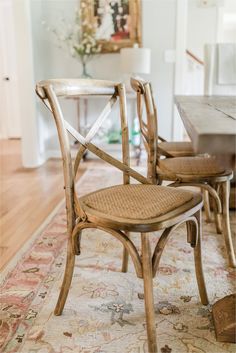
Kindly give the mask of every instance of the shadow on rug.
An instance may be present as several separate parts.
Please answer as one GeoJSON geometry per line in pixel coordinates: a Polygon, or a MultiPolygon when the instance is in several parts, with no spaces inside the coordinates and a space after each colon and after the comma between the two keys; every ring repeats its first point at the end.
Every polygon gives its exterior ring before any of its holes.
{"type": "MultiPolygon", "coordinates": [[[[84,231],[82,239],[82,253],[77,259],[72,285],[62,316],[56,318],[53,314],[63,274],[66,246],[66,220],[64,210],[63,206],[45,227],[43,231],[39,232],[27,246],[24,252],[17,255],[10,269],[6,270],[1,285],[0,302],[0,351],[6,353],[14,352],[31,353],[148,353],[144,315],[144,302],[138,298],[138,293],[143,292],[142,281],[136,278],[132,264],[127,274],[120,273],[122,250],[120,243],[107,234],[95,229],[84,231]]],[[[235,346],[231,344],[216,343],[210,307],[204,307],[200,304],[194,270],[193,251],[186,241],[185,226],[175,231],[167,246],[162,258],[158,275],[154,282],[154,290],[156,309],[156,322],[159,353],[216,353],[235,352],[235,346]]],[[[215,234],[214,226],[204,223],[203,234],[203,259],[207,287],[211,303],[234,291],[234,271],[228,268],[224,250],[223,236],[215,234]]],[[[78,191],[81,196],[80,184],[84,194],[105,186],[121,183],[121,175],[107,168],[107,173],[101,173],[101,169],[92,169],[85,173],[78,185],[78,191]]],[[[152,233],[151,238],[154,246],[159,233],[152,233]]],[[[231,218],[232,231],[235,228],[235,219],[231,218]]]]}

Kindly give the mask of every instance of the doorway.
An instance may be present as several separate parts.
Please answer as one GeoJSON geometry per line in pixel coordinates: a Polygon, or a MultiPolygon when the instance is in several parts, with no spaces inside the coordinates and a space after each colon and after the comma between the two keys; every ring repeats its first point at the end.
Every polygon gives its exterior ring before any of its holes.
{"type": "Polygon", "coordinates": [[[16,65],[16,52],[13,9],[11,0],[1,0],[0,5],[0,93],[1,97],[0,114],[0,139],[15,138],[21,138],[21,128],[19,104],[18,91],[17,66],[16,65]]]}

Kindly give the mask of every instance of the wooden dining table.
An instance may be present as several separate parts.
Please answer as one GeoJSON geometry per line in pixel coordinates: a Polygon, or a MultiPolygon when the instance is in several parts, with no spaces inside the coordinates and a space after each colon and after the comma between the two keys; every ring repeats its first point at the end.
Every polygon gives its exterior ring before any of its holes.
{"type": "Polygon", "coordinates": [[[175,96],[175,102],[186,130],[192,142],[195,153],[201,154],[208,153],[215,156],[223,167],[234,170],[234,176],[231,181],[230,202],[230,208],[236,208],[236,96],[175,96]]]}
{"type": "MultiPolygon", "coordinates": [[[[191,139],[195,153],[208,153],[217,157],[225,167],[235,169],[236,141],[236,96],[175,96],[175,103],[181,118],[188,134],[191,139]]],[[[216,339],[219,341],[236,343],[236,314],[235,310],[236,302],[236,294],[231,294],[219,300],[213,304],[212,312],[215,327],[216,339]]]]}
{"type": "Polygon", "coordinates": [[[196,153],[209,153],[215,155],[223,155],[221,154],[235,155],[236,151],[236,96],[176,96],[175,100],[178,110],[187,132],[193,144],[193,147],[196,153]]]}

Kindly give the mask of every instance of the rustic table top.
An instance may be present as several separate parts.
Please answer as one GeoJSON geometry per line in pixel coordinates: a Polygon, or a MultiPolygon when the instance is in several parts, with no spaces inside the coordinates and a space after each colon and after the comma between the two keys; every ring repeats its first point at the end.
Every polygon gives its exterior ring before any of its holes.
{"type": "Polygon", "coordinates": [[[194,149],[198,153],[225,154],[236,154],[236,96],[176,96],[175,101],[180,115],[186,129],[192,141],[194,149]]]}

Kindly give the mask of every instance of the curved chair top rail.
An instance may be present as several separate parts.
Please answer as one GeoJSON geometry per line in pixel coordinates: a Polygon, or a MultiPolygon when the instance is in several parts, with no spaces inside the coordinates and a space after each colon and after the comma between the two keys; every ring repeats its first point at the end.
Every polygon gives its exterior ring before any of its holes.
{"type": "MultiPolygon", "coordinates": [[[[131,77],[130,82],[133,89],[137,94],[138,95],[137,99],[137,103],[140,104],[140,95],[144,96],[145,105],[147,113],[147,124],[143,124],[147,126],[150,119],[151,126],[150,124],[150,128],[152,128],[153,121],[155,121],[155,126],[157,122],[157,111],[154,100],[153,95],[151,83],[148,81],[146,81],[139,77],[131,77]]],[[[143,110],[139,111],[139,105],[138,107],[138,113],[140,113],[140,117],[142,121],[142,111],[143,110]]]]}
{"type": "Polygon", "coordinates": [[[143,94],[144,94],[145,88],[144,86],[149,83],[141,78],[142,77],[135,76],[130,78],[130,82],[131,86],[136,93],[139,92],[143,94]]]}
{"type": "Polygon", "coordinates": [[[118,87],[121,83],[109,81],[101,80],[76,79],[75,79],[51,79],[45,80],[38,82],[36,86],[36,91],[38,95],[39,95],[41,99],[46,99],[46,95],[44,89],[52,85],[54,91],[57,96],[69,96],[92,95],[112,95],[116,93],[118,87]]]}

